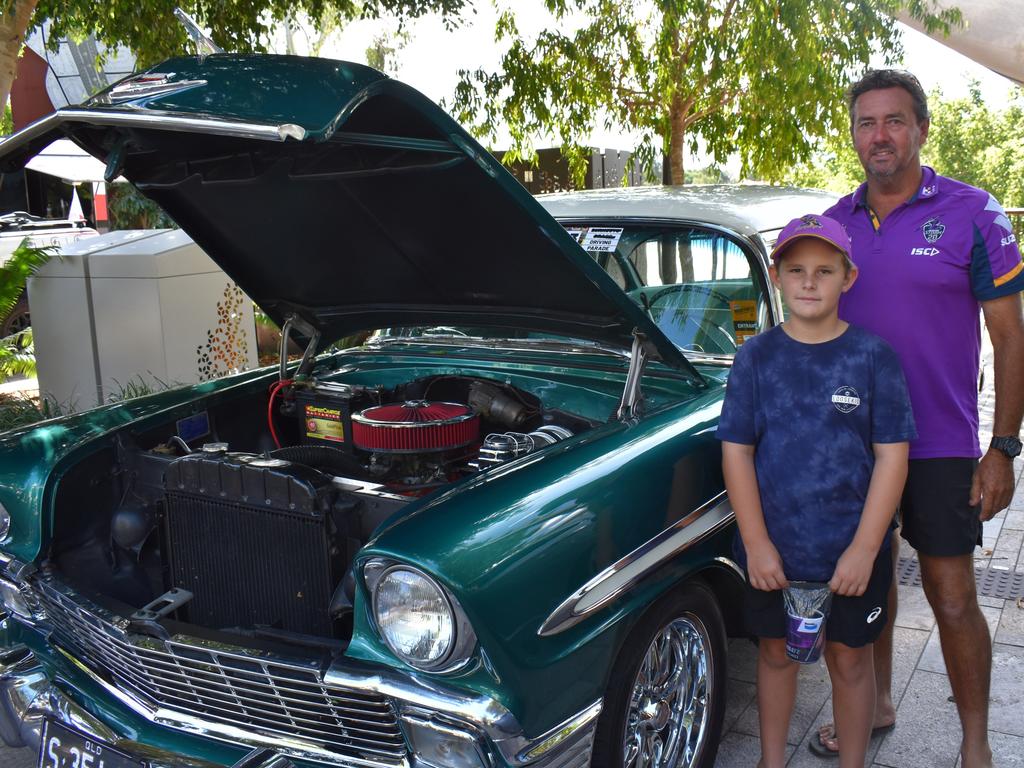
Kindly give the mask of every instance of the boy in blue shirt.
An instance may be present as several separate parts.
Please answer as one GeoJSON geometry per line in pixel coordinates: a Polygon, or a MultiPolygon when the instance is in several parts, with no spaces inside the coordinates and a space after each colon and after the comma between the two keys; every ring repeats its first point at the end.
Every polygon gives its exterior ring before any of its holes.
{"type": "Polygon", "coordinates": [[[726,485],[739,528],[737,554],[749,576],[743,611],[748,630],[759,639],[757,684],[763,768],[781,768],[785,761],[786,736],[795,698],[798,665],[786,656],[786,617],[781,591],[793,580],[827,582],[834,595],[826,627],[825,657],[833,687],[833,706],[837,732],[841,732],[840,768],[862,768],[872,725],[875,698],[871,646],[886,623],[887,594],[892,575],[888,536],[907,473],[908,441],[916,436],[904,376],[894,352],[880,338],[838,319],[838,301],[858,275],[850,258],[851,242],[842,226],[825,216],[811,215],[793,220],[783,229],[772,255],[771,277],[791,311],[785,323],[743,343],[730,374],[718,434],[722,444],[726,485]]]}

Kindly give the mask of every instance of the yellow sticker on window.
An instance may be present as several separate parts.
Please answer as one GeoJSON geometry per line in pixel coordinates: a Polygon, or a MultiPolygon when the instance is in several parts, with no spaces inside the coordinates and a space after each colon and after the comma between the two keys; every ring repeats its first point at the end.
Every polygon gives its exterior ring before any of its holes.
{"type": "Polygon", "coordinates": [[[757,302],[753,300],[737,300],[728,302],[731,311],[737,347],[741,346],[745,341],[757,333],[757,302]]]}

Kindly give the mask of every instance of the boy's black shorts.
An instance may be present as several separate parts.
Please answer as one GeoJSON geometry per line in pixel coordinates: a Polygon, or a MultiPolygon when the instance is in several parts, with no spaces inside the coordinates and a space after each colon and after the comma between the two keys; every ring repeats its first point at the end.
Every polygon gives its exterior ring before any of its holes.
{"type": "MultiPolygon", "coordinates": [[[[833,595],[830,612],[826,625],[826,641],[840,643],[849,647],[858,648],[874,642],[889,619],[887,609],[888,593],[892,577],[892,555],[890,547],[886,547],[877,555],[865,593],[858,597],[833,595]]],[[[747,631],[753,636],[771,638],[786,638],[786,613],[781,590],[763,591],[754,588],[747,582],[744,598],[744,620],[747,631]]]]}
{"type": "Polygon", "coordinates": [[[969,499],[974,470],[978,463],[975,458],[947,458],[917,459],[909,461],[908,476],[900,505],[901,535],[917,552],[933,556],[954,556],[972,553],[975,547],[982,544],[982,525],[980,521],[980,505],[970,506],[969,499]]]}

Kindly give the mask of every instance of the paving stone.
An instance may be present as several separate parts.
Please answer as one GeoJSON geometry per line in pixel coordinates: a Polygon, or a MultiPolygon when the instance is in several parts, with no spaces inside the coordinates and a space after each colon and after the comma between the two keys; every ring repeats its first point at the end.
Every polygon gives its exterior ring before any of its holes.
{"type": "Polygon", "coordinates": [[[927,601],[922,588],[899,585],[898,590],[899,604],[895,623],[897,627],[902,627],[910,629],[929,630],[934,627],[935,623],[934,615],[927,601]]]}
{"type": "Polygon", "coordinates": [[[37,756],[35,751],[25,748],[17,749],[9,748],[0,743],[0,765],[4,768],[35,768],[37,760],[37,756]]]}
{"type": "Polygon", "coordinates": [[[993,754],[993,763],[1000,768],[1024,768],[1024,737],[996,732],[990,730],[989,739],[993,754]]]}
{"type": "MultiPolygon", "coordinates": [[[[943,674],[947,673],[941,650],[938,628],[936,627],[932,632],[917,665],[918,669],[943,674]]],[[[982,606],[981,610],[986,620],[991,638],[995,636],[1002,612],[996,608],[982,606]]]]}
{"type": "Polygon", "coordinates": [[[990,697],[989,726],[990,730],[1024,738],[1024,647],[997,644],[993,651],[992,685],[990,697]]]}
{"type": "MultiPolygon", "coordinates": [[[[818,664],[801,666],[798,681],[798,691],[787,737],[787,742],[796,745],[800,743],[830,695],[831,688],[825,663],[822,659],[818,664]]],[[[753,736],[759,736],[759,715],[756,696],[741,715],[734,727],[736,732],[753,736]]]]}
{"type": "MultiPolygon", "coordinates": [[[[760,758],[760,741],[755,737],[739,733],[733,732],[725,735],[720,743],[714,766],[718,768],[750,768],[757,765],[760,758]]],[[[795,747],[788,744],[786,754],[787,761],[792,755],[795,747]]]]}
{"type": "Polygon", "coordinates": [[[993,565],[998,560],[1004,559],[1008,562],[1008,566],[1011,570],[1016,568],[1022,544],[1024,541],[1024,531],[1012,530],[1009,529],[1002,532],[998,539],[997,543],[992,555],[993,565]]]}
{"type": "MultiPolygon", "coordinates": [[[[903,696],[922,650],[928,639],[930,633],[925,630],[919,630],[896,627],[894,635],[893,684],[893,700],[898,704],[903,696]]],[[[807,741],[825,724],[833,721],[831,695],[819,711],[818,715],[802,739],[803,747],[798,749],[788,766],[792,768],[822,768],[821,760],[806,748],[807,741]]],[[[867,754],[869,763],[884,740],[885,734],[872,738],[867,754]]]]}
{"type": "Polygon", "coordinates": [[[950,694],[948,679],[944,675],[918,670],[913,675],[898,708],[897,717],[898,726],[883,741],[873,760],[876,765],[897,768],[952,768],[958,755],[960,740],[960,725],[954,704],[946,700],[950,694]]]}
{"type": "Polygon", "coordinates": [[[998,539],[1004,523],[1005,517],[997,517],[983,523],[982,526],[983,539],[990,537],[998,539]]]}
{"type": "Polygon", "coordinates": [[[728,675],[730,679],[752,683],[756,683],[757,647],[749,638],[732,638],[728,644],[728,675]]]}
{"type": "Polygon", "coordinates": [[[983,607],[988,607],[1002,610],[1006,601],[1001,598],[996,598],[983,595],[978,595],[978,603],[983,607]]]}
{"type": "Polygon", "coordinates": [[[995,641],[1002,644],[1020,646],[1024,646],[1024,608],[1018,607],[1017,600],[1006,600],[1003,609],[995,637],[995,641]]]}
{"type": "Polygon", "coordinates": [[[1024,530],[1024,503],[1022,503],[1021,508],[1015,509],[1011,508],[1006,511],[1006,516],[1003,525],[1003,530],[1024,530]]]}
{"type": "Polygon", "coordinates": [[[756,684],[730,678],[727,682],[727,703],[723,723],[723,732],[727,732],[733,728],[740,716],[753,700],[756,694],[756,684]]]}

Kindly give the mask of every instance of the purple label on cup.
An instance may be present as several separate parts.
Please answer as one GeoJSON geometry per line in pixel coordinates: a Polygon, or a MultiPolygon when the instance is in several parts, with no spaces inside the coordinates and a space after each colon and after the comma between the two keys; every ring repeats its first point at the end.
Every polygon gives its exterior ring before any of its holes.
{"type": "Polygon", "coordinates": [[[808,617],[789,614],[787,624],[786,653],[789,658],[800,663],[808,664],[818,662],[824,643],[825,631],[825,615],[820,611],[815,611],[813,616],[808,617]]]}

